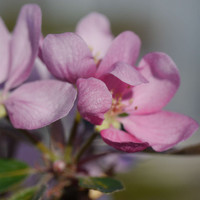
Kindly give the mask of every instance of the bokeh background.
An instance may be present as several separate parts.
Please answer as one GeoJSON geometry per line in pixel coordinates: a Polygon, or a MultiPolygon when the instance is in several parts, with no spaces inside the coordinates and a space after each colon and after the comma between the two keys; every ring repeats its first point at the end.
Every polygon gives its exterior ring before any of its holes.
{"type": "MultiPolygon", "coordinates": [[[[97,11],[103,13],[110,19],[112,30],[115,36],[125,30],[129,30],[133,31],[140,36],[142,43],[140,58],[147,53],[155,51],[161,51],[170,55],[177,65],[180,71],[182,81],[179,91],[166,108],[167,109],[182,113],[191,116],[200,123],[200,25],[200,0],[175,0],[171,1],[163,0],[69,0],[39,0],[35,1],[15,0],[0,0],[0,14],[11,32],[14,26],[18,13],[22,5],[28,3],[36,3],[40,5],[43,15],[43,23],[42,28],[44,35],[51,33],[61,33],[69,31],[74,31],[76,24],[80,18],[93,11],[97,11]]],[[[153,200],[158,199],[165,200],[200,200],[200,156],[183,156],[153,155],[146,157],[146,155],[139,155],[142,159],[128,172],[117,177],[123,181],[127,188],[124,192],[116,193],[113,198],[118,200],[153,200]]],[[[181,143],[177,148],[181,148],[190,145],[200,143],[200,131],[198,131],[186,142],[181,143]]]]}

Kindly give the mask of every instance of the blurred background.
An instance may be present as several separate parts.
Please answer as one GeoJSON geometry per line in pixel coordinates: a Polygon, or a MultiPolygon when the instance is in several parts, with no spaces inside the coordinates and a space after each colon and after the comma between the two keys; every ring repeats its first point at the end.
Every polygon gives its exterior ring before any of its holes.
{"type": "MultiPolygon", "coordinates": [[[[133,31],[140,36],[142,43],[140,58],[146,54],[155,51],[161,51],[170,55],[179,68],[182,82],[179,90],[176,95],[165,109],[171,110],[191,116],[200,123],[200,31],[200,0],[175,0],[171,1],[161,0],[75,0],[37,0],[33,1],[23,0],[0,0],[0,14],[10,31],[13,29],[18,13],[22,5],[28,3],[37,3],[41,7],[43,15],[43,23],[42,28],[44,36],[50,33],[61,33],[75,30],[76,23],[84,16],[93,11],[97,11],[106,15],[110,20],[113,33],[115,36],[125,30],[129,30],[133,31]]],[[[115,194],[113,199],[138,200],[153,200],[157,199],[168,200],[175,200],[179,199],[186,200],[200,200],[200,192],[199,188],[200,182],[200,156],[179,156],[159,155],[145,156],[141,155],[142,161],[138,162],[129,172],[118,176],[119,179],[123,180],[127,190],[115,194]]],[[[198,131],[186,142],[181,143],[177,148],[181,148],[190,145],[200,143],[200,131],[198,131]]]]}

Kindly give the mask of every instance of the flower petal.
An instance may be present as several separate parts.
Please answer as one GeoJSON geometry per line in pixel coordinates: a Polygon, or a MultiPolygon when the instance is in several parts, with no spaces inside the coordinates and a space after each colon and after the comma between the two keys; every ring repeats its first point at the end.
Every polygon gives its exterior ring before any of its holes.
{"type": "Polygon", "coordinates": [[[114,64],[114,68],[113,69],[110,73],[111,74],[119,79],[123,82],[128,84],[129,85],[133,86],[138,85],[142,83],[148,83],[148,82],[140,73],[137,69],[123,62],[116,62],[118,63],[114,64]]]}
{"type": "Polygon", "coordinates": [[[78,79],[76,84],[78,89],[78,103],[77,107],[82,117],[86,120],[87,120],[93,124],[97,125],[101,125],[104,119],[104,114],[110,109],[112,102],[112,96],[111,94],[104,83],[100,80],[93,78],[84,79],[80,78],[81,79],[78,79]]]}
{"type": "Polygon", "coordinates": [[[127,131],[133,135],[138,139],[142,141],[148,142],[153,149],[157,151],[163,151],[168,149],[172,147],[180,142],[185,140],[191,136],[199,127],[198,123],[190,117],[177,113],[166,111],[161,111],[155,114],[143,115],[131,115],[127,117],[121,118],[121,122],[123,123],[124,127],[127,131]]]}
{"type": "Polygon", "coordinates": [[[133,92],[134,96],[134,100],[132,106],[126,110],[128,111],[135,110],[134,112],[138,114],[146,114],[159,111],[169,102],[176,92],[180,85],[180,81],[179,72],[175,64],[171,58],[167,55],[159,52],[154,52],[156,53],[151,53],[146,55],[141,61],[139,65],[139,72],[150,82],[147,84],[142,84],[138,86],[134,87],[133,92]],[[137,110],[134,109],[137,107],[137,110]]]}
{"type": "Polygon", "coordinates": [[[71,83],[75,84],[78,78],[87,78],[93,76],[96,70],[96,67],[91,51],[81,37],[73,33],[67,33],[59,34],[55,35],[51,34],[47,36],[44,40],[43,45],[43,59],[49,70],[54,76],[61,80],[67,81],[71,83]]]}
{"type": "Polygon", "coordinates": [[[42,32],[40,35],[39,46],[38,57],[43,61],[42,51],[43,43],[44,38],[42,32]]]}
{"type": "Polygon", "coordinates": [[[82,37],[87,44],[92,50],[93,54],[94,57],[95,55],[98,59],[102,59],[106,53],[114,37],[113,36],[110,29],[110,23],[107,17],[102,14],[96,12],[92,12],[80,20],[77,25],[76,29],[76,33],[82,37]]]}
{"type": "Polygon", "coordinates": [[[107,74],[102,77],[101,76],[101,80],[105,82],[109,90],[113,92],[113,94],[115,93],[119,95],[120,94],[124,94],[130,86],[134,86],[138,85],[142,83],[148,83],[148,82],[140,73],[137,69],[123,62],[118,62],[113,65],[112,70],[109,74],[107,74]]]}
{"type": "Polygon", "coordinates": [[[37,81],[29,83],[24,84],[18,88],[13,92],[11,94],[7,100],[5,101],[5,105],[12,123],[15,128],[26,129],[30,130],[40,128],[45,126],[67,115],[71,109],[73,105],[76,98],[76,89],[70,84],[59,81],[53,80],[47,80],[43,81],[37,81]]]}
{"type": "Polygon", "coordinates": [[[6,79],[8,74],[9,66],[9,46],[10,38],[10,34],[7,29],[3,21],[0,16],[0,83],[3,83],[6,79]]]}
{"type": "Polygon", "coordinates": [[[118,150],[124,151],[128,153],[131,153],[141,151],[148,147],[150,145],[146,142],[141,142],[138,140],[133,136],[125,132],[111,127],[112,128],[102,130],[100,133],[103,140],[106,143],[114,148],[118,150]]]}
{"type": "Polygon", "coordinates": [[[23,6],[20,12],[17,23],[14,30],[12,37],[11,44],[11,64],[8,79],[5,86],[6,87],[6,91],[19,85],[24,81],[27,79],[31,72],[34,62],[35,59],[38,53],[39,46],[39,42],[41,31],[41,11],[39,5],[29,4],[24,6],[23,6]]]}
{"type": "Polygon", "coordinates": [[[124,62],[132,66],[134,65],[136,61],[139,54],[141,42],[139,37],[134,33],[130,31],[126,31],[124,32],[123,32],[115,38],[102,61],[98,69],[96,76],[99,77],[106,73],[108,73],[112,67],[113,64],[120,61],[124,62]]]}

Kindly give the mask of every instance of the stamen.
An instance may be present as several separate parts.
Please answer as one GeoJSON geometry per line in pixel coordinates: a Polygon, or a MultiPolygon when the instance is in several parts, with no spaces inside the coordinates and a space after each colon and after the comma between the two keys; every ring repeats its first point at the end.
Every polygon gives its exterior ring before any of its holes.
{"type": "Polygon", "coordinates": [[[98,57],[100,54],[100,52],[97,52],[95,56],[96,57],[98,57]]]}
{"type": "Polygon", "coordinates": [[[117,115],[122,112],[123,112],[123,110],[125,106],[126,105],[124,105],[121,103],[122,99],[122,95],[120,92],[119,94],[115,94],[115,96],[112,100],[111,110],[110,113],[112,117],[116,116],[117,115]]]}
{"type": "MultiPolygon", "coordinates": [[[[100,52],[97,52],[96,55],[92,56],[94,57],[95,65],[96,63],[97,67],[100,62],[100,58],[99,60],[98,58],[100,54],[100,52]]],[[[92,46],[88,46],[91,51],[93,52],[93,50],[94,50],[92,46]]]]}
{"type": "Polygon", "coordinates": [[[132,97],[129,101],[130,106],[131,105],[133,101],[133,99],[132,97]]]}
{"type": "Polygon", "coordinates": [[[88,46],[91,51],[93,51],[93,48],[90,46],[88,46]]]}
{"type": "MultiPolygon", "coordinates": [[[[104,115],[105,119],[101,125],[94,128],[98,131],[100,131],[109,128],[111,126],[112,126],[117,129],[119,129],[121,128],[121,124],[120,123],[117,119],[117,115],[118,116],[123,113],[124,113],[124,107],[125,109],[126,105],[122,104],[122,94],[120,93],[116,94],[114,94],[114,96],[112,100],[112,104],[110,110],[104,115]]],[[[133,98],[129,100],[130,105],[133,101],[133,98]]],[[[113,96],[113,89],[110,91],[113,96]]],[[[127,113],[126,116],[128,115],[127,113]]],[[[137,109],[136,107],[135,109],[137,109]]]]}
{"type": "Polygon", "coordinates": [[[94,58],[95,64],[98,64],[99,63],[99,59],[98,58],[100,54],[100,52],[97,52],[95,56],[94,54],[94,58]]]}

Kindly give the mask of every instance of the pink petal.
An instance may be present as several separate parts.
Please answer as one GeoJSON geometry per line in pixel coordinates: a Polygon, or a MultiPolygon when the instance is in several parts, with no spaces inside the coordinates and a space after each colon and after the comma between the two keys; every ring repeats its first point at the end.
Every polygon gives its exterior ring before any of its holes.
{"type": "Polygon", "coordinates": [[[130,86],[134,86],[138,85],[142,83],[148,83],[148,81],[141,75],[139,71],[135,68],[134,67],[122,62],[118,62],[113,65],[112,70],[109,74],[104,75],[101,79],[101,80],[105,82],[109,90],[113,92],[113,94],[115,93],[119,95],[120,94],[124,94],[129,87],[130,89],[130,86]]]}
{"type": "Polygon", "coordinates": [[[43,36],[41,32],[40,36],[39,45],[38,57],[43,61],[42,50],[44,37],[43,36]]]}
{"type": "Polygon", "coordinates": [[[110,72],[110,68],[111,69],[113,64],[117,62],[121,61],[133,66],[135,63],[139,54],[141,42],[139,37],[134,33],[130,31],[126,31],[124,32],[123,32],[115,38],[102,61],[99,67],[96,75],[99,77],[106,73],[110,72]]]}
{"type": "Polygon", "coordinates": [[[84,79],[80,78],[81,79],[78,79],[76,84],[78,89],[78,103],[77,107],[82,117],[86,120],[87,120],[93,124],[97,125],[101,125],[104,119],[104,114],[110,109],[112,102],[112,96],[111,94],[104,83],[100,80],[93,78],[84,79]]]}
{"type": "Polygon", "coordinates": [[[97,56],[98,59],[102,59],[106,53],[113,39],[113,36],[110,29],[110,23],[107,17],[102,14],[96,12],[92,12],[80,20],[77,25],[76,29],[76,33],[82,37],[89,47],[91,47],[93,54],[93,56],[97,56]]]}
{"type": "Polygon", "coordinates": [[[123,82],[128,84],[132,86],[138,85],[142,83],[148,83],[148,82],[140,73],[137,69],[123,62],[116,62],[118,63],[114,64],[114,69],[109,73],[111,74],[119,79],[123,82]]]}
{"type": "Polygon", "coordinates": [[[38,53],[40,35],[41,33],[41,11],[39,5],[29,4],[24,6],[23,6],[21,10],[19,15],[18,20],[13,33],[13,37],[11,41],[11,62],[8,80],[5,85],[6,89],[5,88],[6,91],[19,85],[24,81],[27,79],[31,72],[34,62],[35,59],[38,53]]]}
{"type": "Polygon", "coordinates": [[[76,98],[76,89],[70,84],[59,81],[53,80],[46,80],[44,81],[37,81],[29,83],[24,84],[11,93],[9,97],[5,102],[6,108],[8,112],[10,120],[15,128],[26,129],[30,130],[40,128],[45,126],[67,115],[71,109],[73,105],[76,98]]]}
{"type": "Polygon", "coordinates": [[[134,87],[133,91],[134,95],[134,100],[131,108],[126,109],[130,111],[134,109],[136,114],[146,114],[159,111],[169,102],[176,92],[180,85],[180,81],[179,72],[175,64],[171,58],[167,55],[159,52],[154,52],[156,53],[147,54],[141,61],[139,65],[139,72],[150,82],[147,84],[142,84],[138,86],[134,87]],[[137,107],[137,111],[133,108],[137,107]]]}
{"type": "Polygon", "coordinates": [[[43,47],[43,59],[49,70],[53,75],[59,79],[75,84],[78,78],[87,78],[93,76],[96,70],[96,66],[91,52],[89,48],[86,44],[81,37],[73,33],[64,33],[55,35],[51,34],[47,36],[44,40],[43,47]]]}
{"type": "Polygon", "coordinates": [[[7,29],[3,21],[0,16],[0,83],[3,83],[6,79],[8,74],[9,66],[9,46],[10,38],[10,34],[7,29]]]}
{"type": "Polygon", "coordinates": [[[168,149],[172,147],[180,142],[185,140],[191,136],[199,127],[198,123],[190,117],[177,113],[166,111],[161,111],[155,114],[143,115],[132,115],[125,117],[120,120],[123,124],[126,130],[133,135],[138,139],[142,141],[148,142],[153,149],[157,151],[163,151],[168,149]]]}
{"type": "Polygon", "coordinates": [[[112,128],[107,129],[103,130],[102,130],[100,134],[104,142],[116,149],[119,150],[124,151],[128,153],[131,153],[141,151],[148,147],[150,145],[146,142],[141,142],[138,140],[133,136],[123,131],[112,128]]]}

